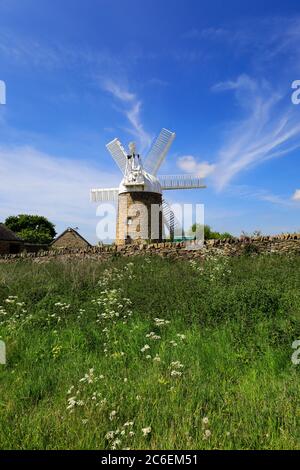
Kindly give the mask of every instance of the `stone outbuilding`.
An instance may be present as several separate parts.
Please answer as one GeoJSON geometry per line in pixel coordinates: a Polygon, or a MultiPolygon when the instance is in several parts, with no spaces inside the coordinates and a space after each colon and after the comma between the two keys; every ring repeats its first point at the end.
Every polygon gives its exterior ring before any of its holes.
{"type": "Polygon", "coordinates": [[[67,228],[63,233],[56,237],[56,239],[50,244],[50,248],[52,249],[73,248],[79,249],[83,249],[87,248],[91,246],[89,242],[80,235],[75,229],[71,228],[67,228]]]}
{"type": "Polygon", "coordinates": [[[0,223],[0,255],[10,254],[14,254],[18,253],[22,251],[23,245],[23,241],[12,231],[7,227],[4,224],[0,223]]]}

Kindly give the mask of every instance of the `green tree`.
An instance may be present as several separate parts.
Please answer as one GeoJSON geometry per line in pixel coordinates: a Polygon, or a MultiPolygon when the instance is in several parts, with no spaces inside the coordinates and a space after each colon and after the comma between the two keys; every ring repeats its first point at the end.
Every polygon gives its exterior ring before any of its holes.
{"type": "Polygon", "coordinates": [[[36,215],[21,214],[17,216],[12,216],[8,217],[5,221],[5,225],[18,235],[21,239],[27,242],[33,243],[48,244],[53,240],[56,234],[55,228],[54,224],[44,217],[36,215]]]}
{"type": "MultiPolygon", "coordinates": [[[[220,239],[233,238],[233,237],[230,233],[226,232],[223,233],[212,231],[211,227],[208,225],[204,225],[204,238],[205,240],[214,239],[220,239]]],[[[188,234],[191,235],[195,234],[198,225],[199,228],[199,224],[193,224],[191,228],[189,229],[188,234]]]]}

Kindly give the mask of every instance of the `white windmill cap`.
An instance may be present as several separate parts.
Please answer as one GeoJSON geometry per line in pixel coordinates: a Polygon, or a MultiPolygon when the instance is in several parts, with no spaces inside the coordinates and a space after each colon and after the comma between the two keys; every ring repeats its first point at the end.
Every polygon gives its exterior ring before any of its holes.
{"type": "Polygon", "coordinates": [[[155,193],[162,194],[162,190],[161,185],[157,177],[148,173],[144,171],[143,172],[144,183],[142,185],[138,185],[130,187],[130,186],[124,184],[125,182],[125,178],[123,178],[119,187],[119,194],[123,193],[132,192],[137,192],[141,191],[146,192],[151,192],[155,193]]]}

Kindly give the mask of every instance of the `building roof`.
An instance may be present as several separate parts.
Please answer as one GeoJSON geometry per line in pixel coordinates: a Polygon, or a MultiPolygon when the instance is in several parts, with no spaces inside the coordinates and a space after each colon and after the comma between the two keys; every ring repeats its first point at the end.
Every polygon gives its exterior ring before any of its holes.
{"type": "Polygon", "coordinates": [[[0,241],[7,241],[22,242],[22,240],[11,230],[2,223],[0,223],[0,241]]]}
{"type": "Polygon", "coordinates": [[[69,227],[70,228],[68,228],[54,239],[50,244],[50,246],[56,242],[66,234],[66,233],[71,232],[75,235],[77,236],[84,241],[87,245],[91,246],[89,242],[83,237],[74,229],[69,227]]]}

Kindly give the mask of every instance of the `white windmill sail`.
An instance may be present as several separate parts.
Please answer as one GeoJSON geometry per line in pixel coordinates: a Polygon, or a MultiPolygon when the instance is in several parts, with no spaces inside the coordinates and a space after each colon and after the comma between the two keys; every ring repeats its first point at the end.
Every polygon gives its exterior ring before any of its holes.
{"type": "Polygon", "coordinates": [[[117,188],[107,188],[103,189],[91,189],[90,193],[90,197],[92,202],[110,202],[117,201],[118,199],[119,189],[117,188]]]}
{"type": "Polygon", "coordinates": [[[147,156],[144,163],[144,167],[147,172],[155,176],[165,157],[174,139],[176,134],[164,128],[163,128],[158,137],[154,143],[147,156]]]}
{"type": "Polygon", "coordinates": [[[159,177],[162,189],[165,190],[187,189],[200,188],[205,188],[204,179],[199,177],[186,174],[188,175],[169,175],[163,176],[165,175],[159,177]]]}
{"type": "Polygon", "coordinates": [[[119,140],[116,137],[115,139],[108,143],[106,146],[111,155],[119,167],[122,173],[125,174],[127,158],[127,155],[119,140]]]}

